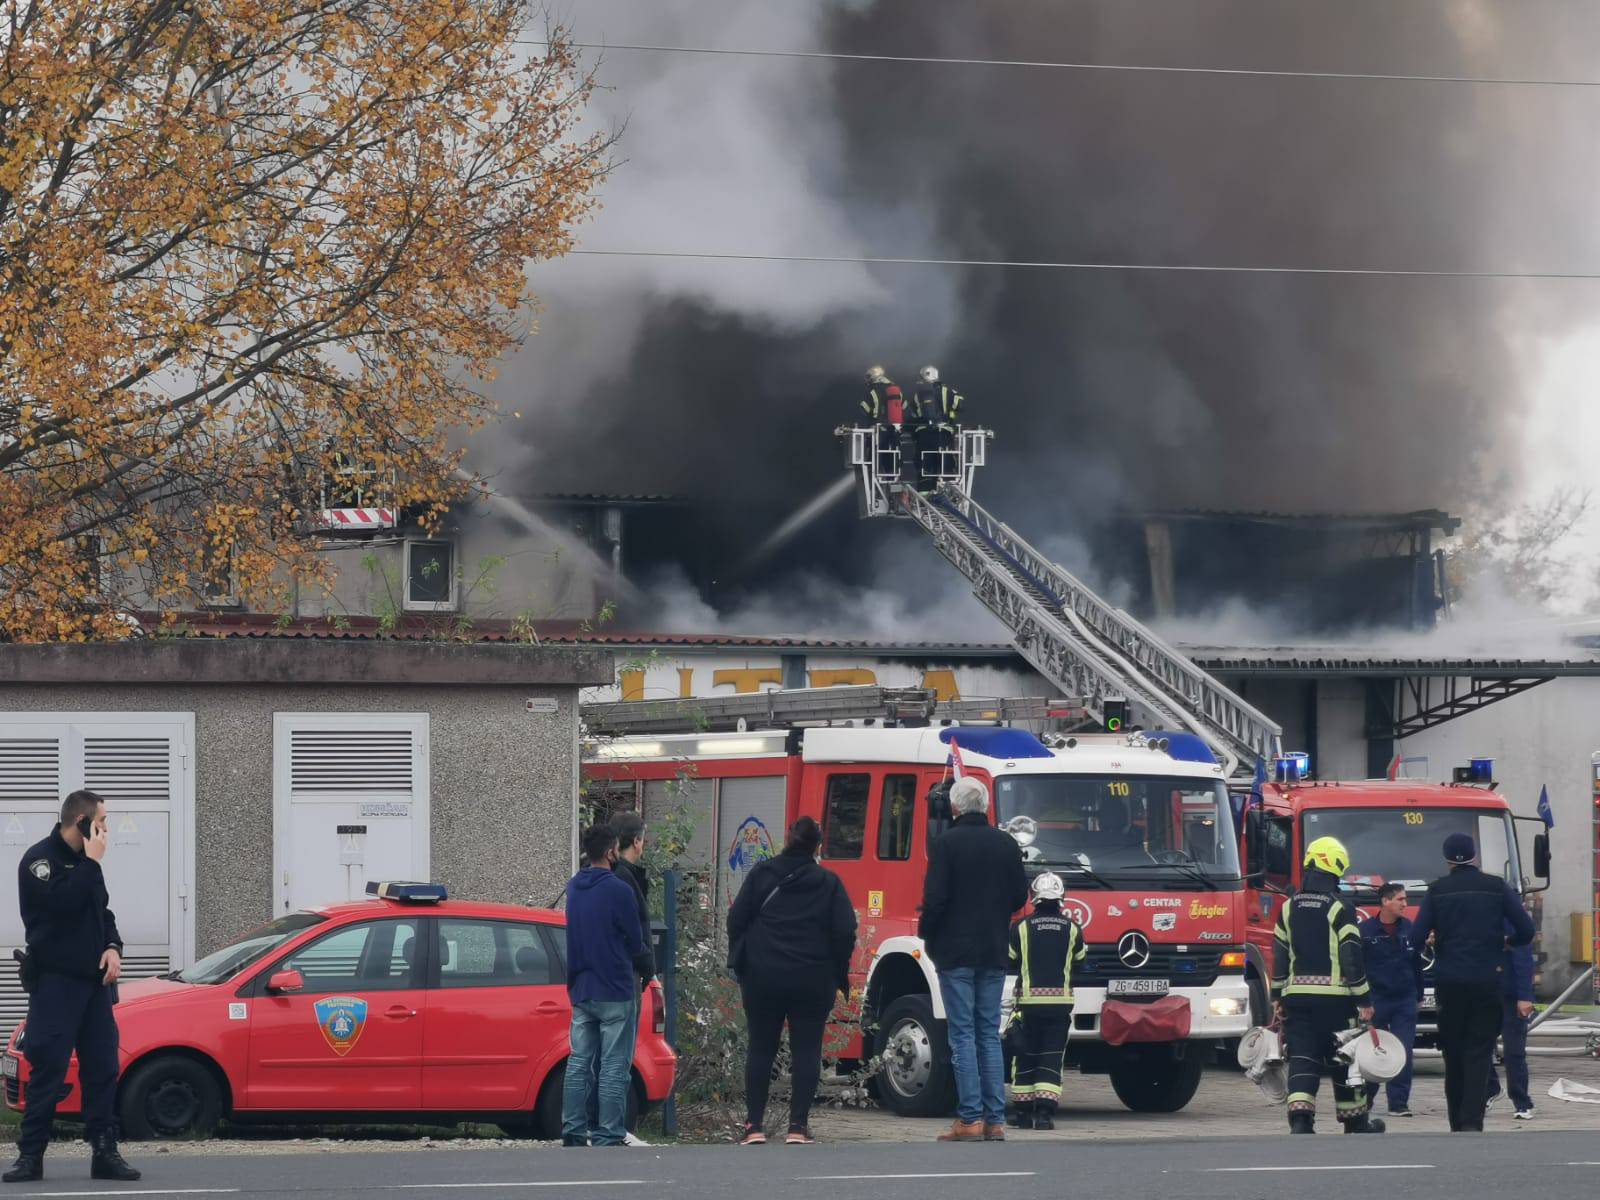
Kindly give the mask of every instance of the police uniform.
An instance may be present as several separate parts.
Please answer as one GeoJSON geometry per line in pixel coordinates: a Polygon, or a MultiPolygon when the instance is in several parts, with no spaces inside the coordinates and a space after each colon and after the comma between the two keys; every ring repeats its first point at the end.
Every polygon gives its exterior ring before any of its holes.
{"type": "Polygon", "coordinates": [[[1014,992],[1013,1040],[1016,1047],[1012,1080],[1012,1094],[1018,1110],[1017,1124],[1027,1127],[1030,1108],[1033,1127],[1048,1129],[1060,1099],[1064,1056],[1070,1031],[1074,1000],[1071,983],[1073,965],[1086,957],[1087,948],[1077,923],[1061,911],[1058,900],[1038,899],[1033,914],[1013,924],[1009,945],[1009,960],[1017,974],[1014,992]]]}
{"type": "Polygon", "coordinates": [[[1317,866],[1312,857],[1320,843],[1332,839],[1320,839],[1309,849],[1302,888],[1283,906],[1274,933],[1273,989],[1283,1006],[1285,1040],[1288,1059],[1288,1105],[1291,1131],[1311,1132],[1320,1080],[1325,1072],[1332,1077],[1337,1116],[1347,1132],[1382,1132],[1382,1123],[1368,1119],[1370,1103],[1364,1089],[1359,1093],[1347,1084],[1347,1069],[1337,1061],[1335,1034],[1355,1026],[1357,1003],[1365,1003],[1369,990],[1356,911],[1338,895],[1339,877],[1348,867],[1348,856],[1338,847],[1343,863],[1338,875],[1317,866]]]}
{"type": "Polygon", "coordinates": [[[116,984],[104,985],[100,960],[107,949],[123,950],[100,864],[64,841],[59,828],[25,852],[19,866],[19,904],[26,935],[30,991],[23,1049],[30,1067],[17,1150],[21,1156],[42,1156],[49,1141],[51,1123],[71,1055],[76,1050],[81,1103],[87,1135],[99,1158],[107,1149],[115,1156],[114,1101],[119,1068],[117,1028],[112,1009],[116,999],[116,984]]]}

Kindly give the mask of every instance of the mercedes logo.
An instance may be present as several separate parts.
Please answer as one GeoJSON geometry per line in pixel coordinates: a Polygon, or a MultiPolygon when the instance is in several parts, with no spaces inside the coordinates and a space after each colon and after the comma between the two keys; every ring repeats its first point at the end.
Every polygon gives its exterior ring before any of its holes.
{"type": "Polygon", "coordinates": [[[1433,969],[1435,964],[1435,954],[1432,946],[1425,945],[1421,953],[1420,958],[1421,963],[1425,971],[1429,971],[1433,969]]]}
{"type": "Polygon", "coordinates": [[[1149,939],[1138,931],[1130,931],[1121,937],[1117,945],[1117,951],[1120,961],[1126,966],[1133,969],[1140,969],[1147,965],[1151,956],[1151,949],[1149,939]]]}

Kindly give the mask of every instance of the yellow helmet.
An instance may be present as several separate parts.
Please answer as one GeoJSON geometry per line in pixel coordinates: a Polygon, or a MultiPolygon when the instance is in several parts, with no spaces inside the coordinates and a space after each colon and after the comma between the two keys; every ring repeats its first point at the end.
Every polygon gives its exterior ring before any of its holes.
{"type": "Polygon", "coordinates": [[[1350,869],[1350,857],[1348,851],[1342,842],[1330,835],[1314,839],[1306,849],[1304,865],[1325,871],[1337,877],[1341,877],[1350,869]]]}

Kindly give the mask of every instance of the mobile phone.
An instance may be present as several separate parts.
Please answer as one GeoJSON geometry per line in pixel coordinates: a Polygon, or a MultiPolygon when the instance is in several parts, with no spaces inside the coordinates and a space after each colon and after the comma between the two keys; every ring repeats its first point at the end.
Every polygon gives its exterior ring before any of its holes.
{"type": "Polygon", "coordinates": [[[76,826],[81,835],[87,840],[93,836],[93,822],[92,818],[88,816],[83,816],[77,821],[76,826]]]}

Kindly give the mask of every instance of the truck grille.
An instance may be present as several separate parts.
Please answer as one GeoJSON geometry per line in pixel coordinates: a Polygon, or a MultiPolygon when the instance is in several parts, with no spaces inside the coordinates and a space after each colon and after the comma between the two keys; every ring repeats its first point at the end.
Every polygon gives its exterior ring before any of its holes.
{"type": "Polygon", "coordinates": [[[1133,970],[1119,959],[1116,945],[1091,945],[1085,960],[1074,967],[1072,978],[1073,985],[1103,987],[1111,978],[1168,978],[1173,987],[1204,987],[1214,983],[1220,971],[1221,949],[1191,949],[1186,952],[1179,951],[1175,946],[1151,944],[1148,964],[1133,970]]]}
{"type": "Polygon", "coordinates": [[[10,1105],[15,1106],[20,1105],[22,1094],[22,1086],[19,1080],[8,1076],[4,1081],[6,1102],[10,1105]]]}

